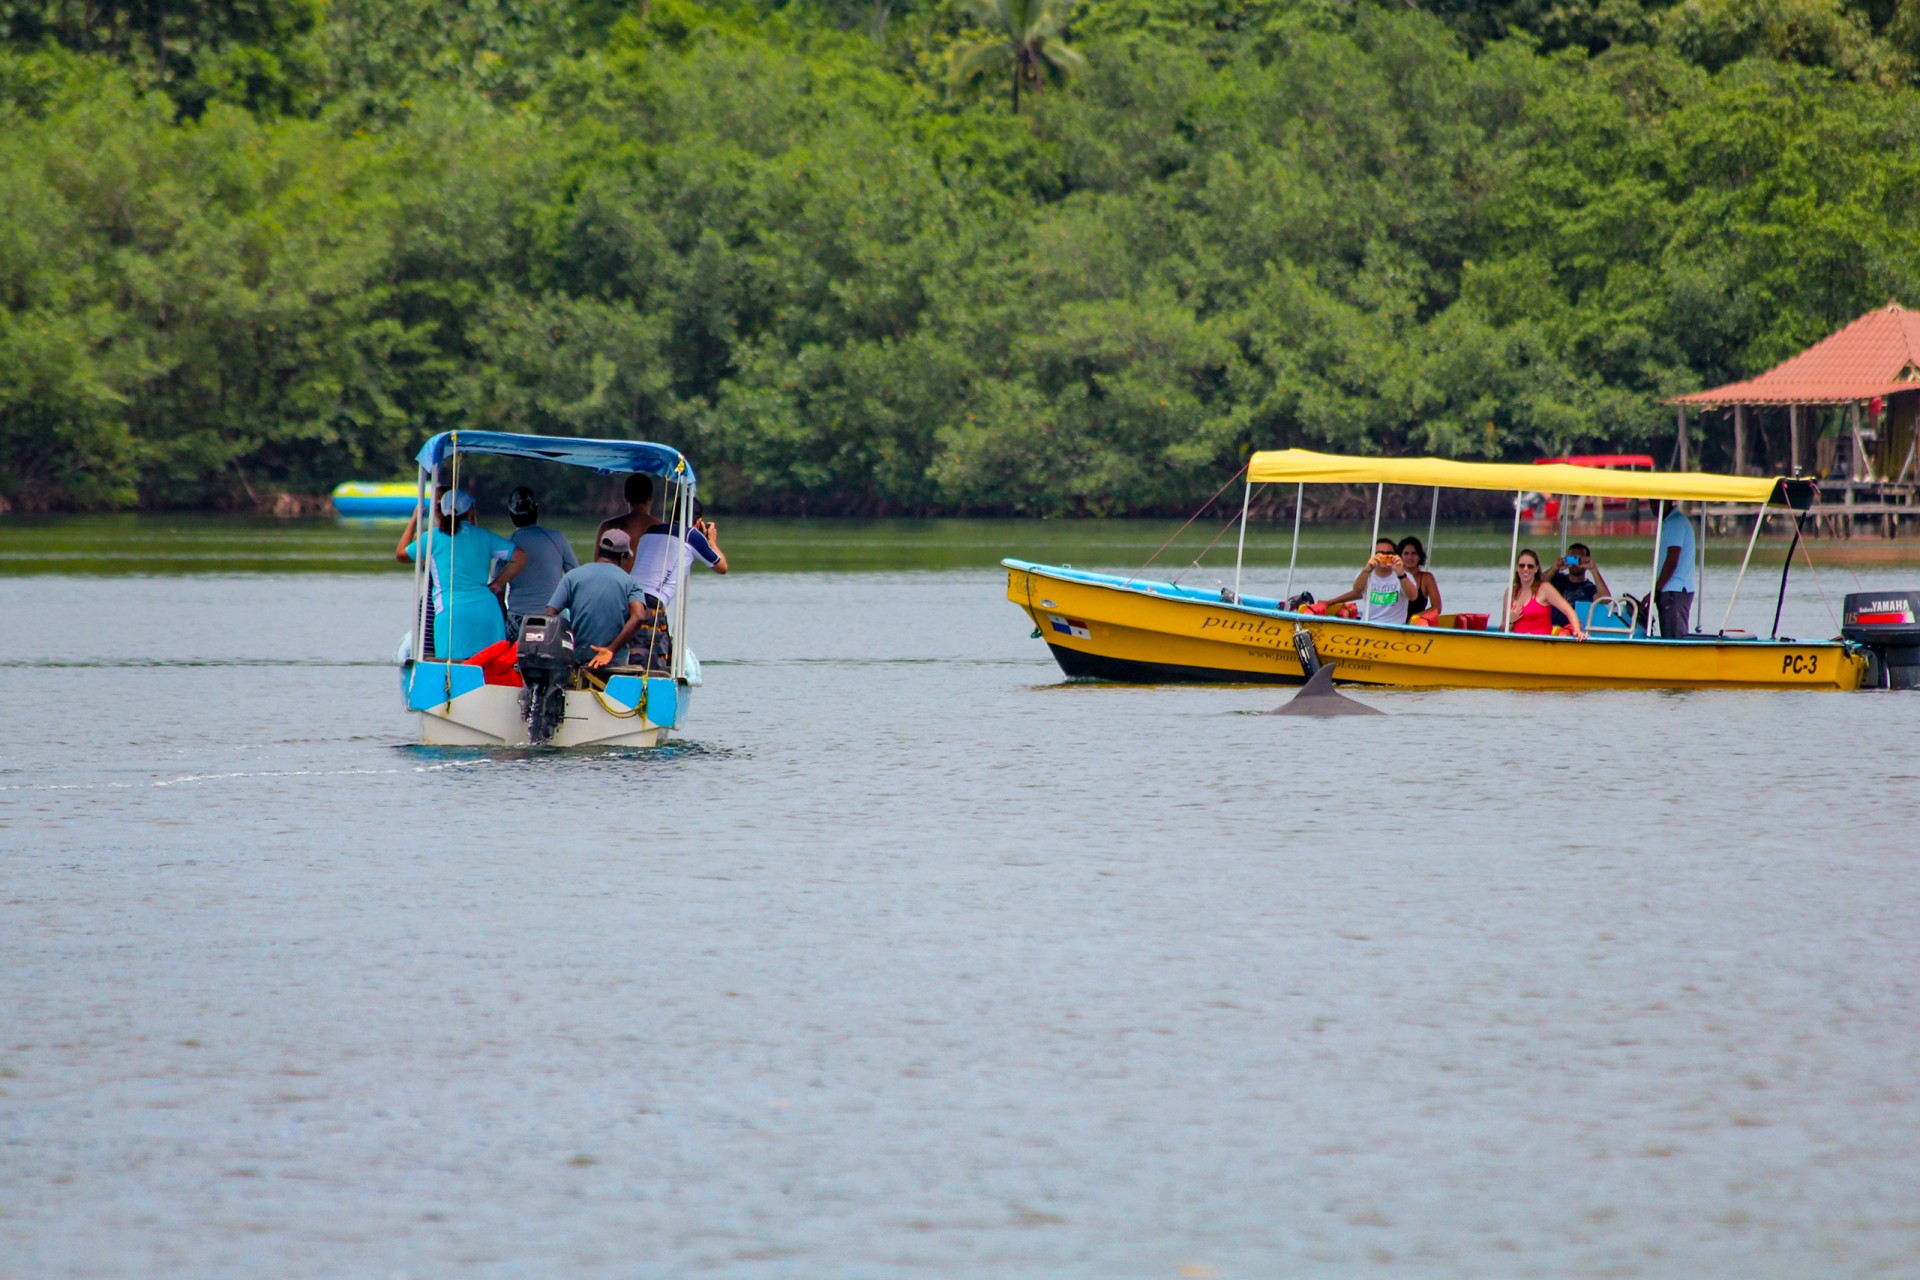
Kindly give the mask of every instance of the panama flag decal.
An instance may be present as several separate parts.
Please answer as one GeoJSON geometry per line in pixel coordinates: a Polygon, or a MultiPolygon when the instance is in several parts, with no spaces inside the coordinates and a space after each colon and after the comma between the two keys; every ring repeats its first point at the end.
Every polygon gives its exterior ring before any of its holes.
{"type": "Polygon", "coordinates": [[[1056,615],[1048,614],[1049,619],[1052,629],[1056,632],[1083,639],[1090,639],[1090,631],[1084,622],[1056,615]]]}

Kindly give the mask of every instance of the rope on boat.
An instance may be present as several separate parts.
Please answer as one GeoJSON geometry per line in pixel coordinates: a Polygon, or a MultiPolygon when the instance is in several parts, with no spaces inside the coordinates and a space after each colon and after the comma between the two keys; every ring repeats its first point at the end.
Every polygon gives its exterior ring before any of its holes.
{"type": "Polygon", "coordinates": [[[1129,585],[1196,520],[1248,469],[1250,461],[1237,471],[1170,537],[1137,569],[1128,577],[1123,585],[1129,585]]]}
{"type": "MultiPolygon", "coordinates": [[[[1170,583],[1177,584],[1186,573],[1199,566],[1201,559],[1210,552],[1227,530],[1235,526],[1236,521],[1231,519],[1223,525],[1213,538],[1193,559],[1187,569],[1182,570],[1170,578],[1170,583]]],[[[1236,591],[1236,603],[1238,598],[1236,591]]]]}
{"type": "Polygon", "coordinates": [[[611,700],[605,693],[606,681],[582,667],[581,674],[586,683],[588,689],[604,711],[618,719],[635,718],[642,715],[646,704],[645,694],[646,680],[642,680],[642,700],[639,704],[629,709],[623,709],[621,704],[611,700]]]}
{"type": "MultiPolygon", "coordinates": [[[[1848,573],[1857,591],[1865,590],[1850,562],[1843,559],[1842,565],[1848,573]]],[[[1824,508],[1824,499],[1816,485],[1814,502],[1820,507],[1824,508]]],[[[1851,519],[1849,515],[1848,537],[1851,538],[1851,519]]],[[[1809,554],[1808,562],[1811,567],[1812,562],[1809,554]]],[[[1831,609],[1829,605],[1829,613],[1831,609]]]]}
{"type": "Polygon", "coordinates": [[[622,709],[620,704],[612,701],[601,689],[594,688],[590,690],[602,709],[612,716],[619,719],[641,717],[644,709],[644,694],[642,704],[628,709],[622,709]]]}
{"type": "MultiPolygon", "coordinates": [[[[1841,630],[1841,624],[1824,592],[1824,588],[1818,577],[1817,569],[1811,557],[1810,549],[1804,540],[1796,539],[1817,591],[1836,631],[1841,630]]],[[[1814,500],[1816,531],[1821,517],[1822,500],[1817,485],[1814,488],[1814,500]]],[[[1857,575],[1854,583],[1858,585],[1857,575]]]]}

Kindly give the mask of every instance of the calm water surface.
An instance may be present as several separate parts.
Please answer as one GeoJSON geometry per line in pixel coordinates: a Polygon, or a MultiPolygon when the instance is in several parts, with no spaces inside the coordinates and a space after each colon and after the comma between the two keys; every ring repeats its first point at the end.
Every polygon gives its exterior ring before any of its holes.
{"type": "MultiPolygon", "coordinates": [[[[724,525],[739,571],[695,581],[695,644],[708,668],[684,744],[652,753],[460,752],[416,748],[388,666],[412,588],[384,529],[135,520],[0,524],[6,727],[0,760],[0,1276],[1781,1276],[1920,1276],[1920,859],[1920,695],[1365,692],[1388,717],[1319,721],[1258,716],[1283,690],[1066,685],[1001,589],[1000,553],[1130,568],[1176,525],[724,525]]],[[[1831,635],[1821,593],[1920,582],[1916,563],[1827,568],[1789,590],[1786,630],[1831,635]]],[[[1505,531],[1461,535],[1438,561],[1452,603],[1497,603],[1505,531]]],[[[1300,583],[1322,591],[1351,574],[1353,530],[1319,531],[1300,583]]],[[[1252,587],[1284,578],[1284,538],[1262,535],[1252,587]]],[[[1744,616],[1765,626],[1772,581],[1744,616]]]]}

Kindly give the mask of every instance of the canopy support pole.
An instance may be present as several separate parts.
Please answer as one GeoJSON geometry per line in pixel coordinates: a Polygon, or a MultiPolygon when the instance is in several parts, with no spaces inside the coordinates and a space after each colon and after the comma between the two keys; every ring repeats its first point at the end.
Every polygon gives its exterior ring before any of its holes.
{"type": "MultiPolygon", "coordinates": [[[[1384,482],[1376,485],[1376,500],[1373,521],[1373,538],[1369,545],[1368,553],[1370,558],[1378,541],[1384,494],[1384,482]]],[[[1371,621],[1370,614],[1371,600],[1362,601],[1361,620],[1371,621]]],[[[1367,571],[1371,575],[1371,561],[1367,571]]]]}
{"type": "Polygon", "coordinates": [[[1653,623],[1657,610],[1656,596],[1658,591],[1658,581],[1662,558],[1662,532],[1666,503],[1664,498],[1656,503],[1656,517],[1654,531],[1652,561],[1649,590],[1646,597],[1647,606],[1643,620],[1648,638],[1652,638],[1654,634],[1653,623]]]}
{"type": "Polygon", "coordinates": [[[1705,591],[1707,556],[1708,519],[1702,503],[1698,517],[1697,558],[1695,578],[1696,583],[1694,607],[1692,616],[1697,619],[1705,617],[1705,591]]]}
{"type": "MultiPolygon", "coordinates": [[[[436,462],[432,470],[428,492],[428,502],[426,527],[421,536],[423,555],[426,562],[424,571],[428,580],[428,610],[432,610],[431,598],[433,589],[435,569],[433,558],[439,522],[438,505],[438,491],[441,487],[442,469],[443,464],[436,462]]],[[[451,605],[450,584],[441,584],[444,599],[451,605]]],[[[436,649],[440,648],[439,635],[440,619],[435,617],[436,649]]],[[[448,653],[452,654],[450,634],[447,643],[448,653]]]]}
{"type": "Polygon", "coordinates": [[[1568,546],[1569,526],[1569,495],[1559,495],[1560,499],[1559,510],[1559,556],[1564,561],[1568,546]]]}
{"type": "Polygon", "coordinates": [[[1794,552],[1799,546],[1806,513],[1802,512],[1796,515],[1794,535],[1784,562],[1776,606],[1776,611],[1770,639],[1777,640],[1779,636],[1779,626],[1784,604],[1784,595],[1791,567],[1794,552]]]}
{"type": "Polygon", "coordinates": [[[1757,539],[1767,517],[1767,504],[1763,504],[1755,519],[1754,528],[1724,615],[1720,631],[1724,635],[1730,621],[1731,613],[1750,561],[1757,539]]]}
{"type": "Polygon", "coordinates": [[[1297,484],[1295,518],[1286,589],[1285,594],[1286,600],[1291,601],[1300,532],[1304,489],[1304,482],[1297,484]]]}
{"type": "Polygon", "coordinates": [[[1514,512],[1509,561],[1509,573],[1506,580],[1506,588],[1503,598],[1503,606],[1499,630],[1506,631],[1510,630],[1512,619],[1513,581],[1514,567],[1517,562],[1517,553],[1524,493],[1516,492],[1514,498],[1514,512]]]}
{"type": "Polygon", "coordinates": [[[1250,467],[1245,487],[1242,510],[1240,514],[1240,525],[1233,588],[1234,602],[1239,603],[1241,596],[1242,571],[1251,489],[1250,467]]]}
{"type": "MultiPolygon", "coordinates": [[[[448,582],[442,585],[446,602],[447,648],[448,663],[458,661],[461,655],[457,646],[456,619],[458,614],[452,592],[453,586],[450,573],[448,582]]],[[[448,492],[453,495],[459,492],[458,431],[451,433],[449,444],[449,475],[448,492]]],[[[450,501],[454,511],[448,515],[449,526],[448,537],[451,543],[457,534],[459,523],[457,497],[450,501]]],[[[446,673],[449,703],[451,700],[451,669],[450,664],[446,673]]],[[[453,563],[454,549],[450,544],[449,562],[453,563]]]]}
{"type": "MultiPolygon", "coordinates": [[[[423,586],[427,556],[423,554],[414,558],[414,584],[412,658],[415,663],[422,661],[426,626],[426,611],[423,607],[423,586]]],[[[415,520],[416,544],[425,549],[430,532],[425,523],[431,518],[426,513],[430,474],[425,466],[417,467],[415,520]]]]}
{"type": "Polygon", "coordinates": [[[1426,552],[1422,568],[1430,568],[1432,559],[1437,527],[1437,517],[1441,488],[1435,486],[1431,505],[1429,527],[1429,533],[1426,545],[1426,552]]]}
{"type": "Polygon", "coordinates": [[[682,576],[676,585],[672,625],[673,647],[669,674],[676,682],[684,676],[687,651],[687,601],[692,575],[689,555],[682,549],[688,546],[692,516],[692,496],[684,477],[675,487],[677,510],[669,519],[670,526],[678,541],[668,549],[673,558],[672,573],[682,576]]]}

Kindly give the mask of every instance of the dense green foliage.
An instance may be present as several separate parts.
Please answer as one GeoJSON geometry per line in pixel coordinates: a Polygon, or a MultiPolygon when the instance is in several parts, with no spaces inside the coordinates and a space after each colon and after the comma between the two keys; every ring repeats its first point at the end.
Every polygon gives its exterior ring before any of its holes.
{"type": "Polygon", "coordinates": [[[1511,457],[1671,437],[1664,395],[1751,374],[1920,279],[1920,93],[1912,86],[1920,0],[1525,0],[1493,5],[1356,0],[1085,0],[1065,33],[1086,66],[1011,110],[1006,78],[954,91],[954,57],[1005,37],[934,1],[260,0],[198,7],[0,2],[0,495],[19,508],[240,504],[269,489],[322,492],[340,479],[402,476],[421,438],[446,426],[659,437],[689,450],[712,500],[762,510],[1064,512],[1174,510],[1214,491],[1248,448],[1295,444],[1511,457]]]}

